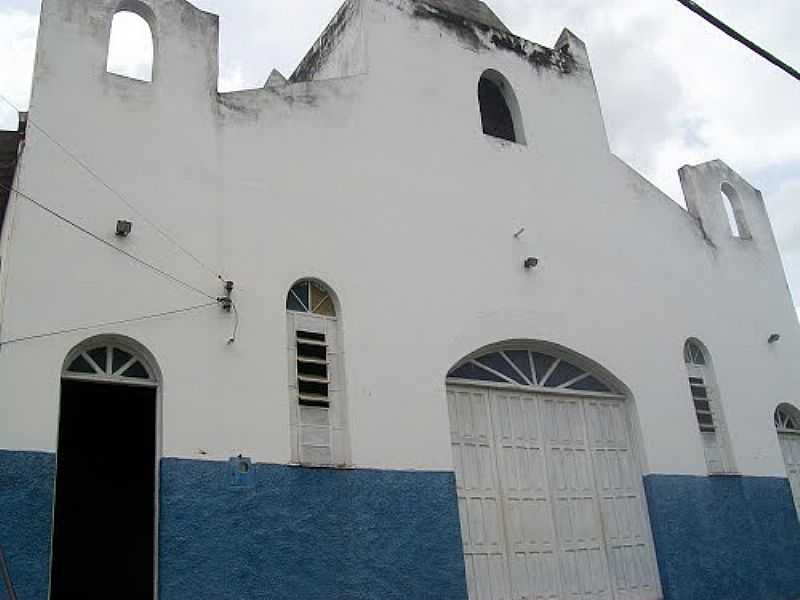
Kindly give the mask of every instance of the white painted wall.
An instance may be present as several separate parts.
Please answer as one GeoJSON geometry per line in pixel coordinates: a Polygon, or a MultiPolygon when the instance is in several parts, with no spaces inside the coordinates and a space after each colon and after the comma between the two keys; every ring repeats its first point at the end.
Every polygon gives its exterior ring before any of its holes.
{"type": "MultiPolygon", "coordinates": [[[[353,464],[364,467],[450,469],[452,464],[444,383],[445,372],[463,356],[491,342],[525,338],[557,342],[597,361],[626,384],[636,400],[646,462],[651,472],[704,474],[706,470],[681,354],[686,337],[698,337],[712,353],[738,469],[749,476],[785,474],[771,415],[780,402],[795,403],[800,376],[793,363],[800,349],[797,321],[761,196],[719,162],[682,171],[692,217],[609,152],[597,95],[581,42],[566,35],[583,70],[566,75],[533,66],[510,51],[478,49],[431,19],[414,18],[407,0],[361,0],[365,74],[217,96],[217,19],[180,0],[146,0],[153,7],[157,52],[154,82],[149,85],[105,74],[107,37],[116,0],[44,0],[30,117],[142,211],[237,286],[234,294],[242,322],[236,344],[227,345],[234,319],[216,307],[180,316],[6,345],[0,352],[0,448],[53,450],[56,444],[59,376],[64,356],[80,340],[104,332],[130,335],[152,351],[163,373],[163,446],[165,456],[222,458],[241,453],[260,461],[290,461],[285,296],[292,283],[306,275],[329,283],[340,299],[353,464]],[[477,80],[485,68],[498,69],[513,84],[521,107],[528,146],[505,144],[482,135],[477,102],[477,80]],[[719,186],[724,178],[739,189],[754,240],[733,240],[726,231],[719,186]],[[521,268],[527,255],[542,259],[535,272],[521,268]],[[772,331],[783,335],[777,346],[765,342],[772,331]]],[[[24,200],[16,199],[5,233],[10,239],[3,260],[2,339],[8,339],[204,303],[204,297],[176,286],[66,226],[24,200]]],[[[30,126],[18,182],[20,189],[115,243],[216,296],[223,290],[214,276],[174,247],[30,126]],[[134,220],[134,234],[120,243],[112,234],[118,217],[134,220]]],[[[347,43],[347,64],[357,64],[347,43]]]]}

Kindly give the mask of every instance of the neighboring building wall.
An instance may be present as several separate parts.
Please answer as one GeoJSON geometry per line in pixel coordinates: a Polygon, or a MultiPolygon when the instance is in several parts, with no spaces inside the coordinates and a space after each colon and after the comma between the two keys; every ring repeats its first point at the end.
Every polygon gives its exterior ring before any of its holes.
{"type": "MultiPolygon", "coordinates": [[[[0,350],[1,401],[0,447],[52,454],[56,446],[60,371],[66,353],[88,335],[122,333],[150,348],[164,374],[162,396],[162,592],[175,599],[191,567],[177,554],[179,548],[208,566],[199,580],[212,587],[242,571],[264,577],[267,526],[250,529],[268,504],[277,512],[309,487],[330,485],[332,495],[347,487],[324,531],[359,515],[376,549],[375,563],[364,563],[364,541],[332,541],[323,548],[367,567],[344,578],[350,591],[395,560],[424,574],[415,584],[400,570],[387,574],[382,598],[404,589],[407,597],[463,597],[463,565],[455,559],[455,504],[444,376],[459,359],[488,344],[505,340],[542,340],[575,350],[601,365],[627,386],[648,481],[648,497],[666,597],[681,598],[680,579],[711,571],[729,552],[699,554],[692,566],[671,557],[685,535],[673,528],[673,492],[657,478],[668,474],[684,493],[682,518],[741,526],[746,519],[753,543],[772,557],[795,542],[797,531],[753,525],[773,519],[766,503],[737,514],[724,508],[731,482],[708,478],[686,375],[682,346],[694,336],[712,352],[740,485],[752,497],[769,494],[785,510],[791,504],[774,480],[786,476],[772,420],[775,405],[793,401],[800,386],[798,325],[761,195],[719,161],[681,170],[689,212],[683,210],[610,153],[588,57],[581,41],[565,31],[554,51],[408,0],[348,2],[352,30],[299,82],[276,88],[216,94],[218,20],[180,0],[147,0],[156,39],[154,82],[149,85],[104,73],[109,27],[118,1],[44,1],[30,116],[146,215],[210,265],[211,273],[177,249],[34,129],[29,132],[19,184],[25,192],[99,235],[216,297],[223,293],[215,274],[234,280],[239,331],[232,345],[233,316],[215,307],[172,317],[5,345],[0,350]],[[321,280],[337,292],[341,305],[352,472],[292,473],[290,448],[285,299],[290,286],[303,276],[321,280]],[[505,75],[519,102],[527,145],[505,143],[483,136],[477,102],[478,79],[489,67],[505,75]],[[219,462],[241,453],[258,462],[257,490],[234,497],[247,535],[225,534],[213,549],[206,544],[231,518],[219,462]],[[734,239],[726,231],[719,187],[724,180],[737,188],[753,239],[734,239]],[[249,553],[214,571],[210,554],[244,549],[249,553]],[[132,236],[115,240],[114,225],[120,217],[134,221],[132,236]],[[302,479],[293,490],[272,490],[272,482],[302,479]],[[209,502],[191,502],[181,490],[192,488],[209,502]],[[529,255],[541,259],[535,271],[521,267],[529,255]],[[416,539],[431,526],[444,537],[416,539]],[[780,345],[766,345],[771,332],[782,334],[780,345]],[[397,508],[412,504],[430,519],[397,508]],[[185,518],[203,525],[189,532],[185,518]]],[[[162,279],[20,200],[16,206],[8,264],[4,266],[3,340],[203,304],[209,299],[162,279]]],[[[16,527],[8,545],[14,570],[35,554],[16,527]]],[[[304,549],[320,542],[282,513],[285,537],[304,549]]],[[[769,578],[795,566],[789,556],[770,573],[761,562],[742,566],[751,576],[769,578]]],[[[15,512],[11,519],[47,523],[46,503],[15,512]]],[[[699,528],[696,545],[717,548],[717,530],[699,528]]],[[[774,598],[800,591],[793,579],[774,584],[774,598]]],[[[307,584],[331,592],[330,574],[318,573],[307,584]]],[[[0,532],[17,525],[0,516],[0,532]]]]}
{"type": "Polygon", "coordinates": [[[21,123],[19,131],[0,131],[0,232],[2,230],[15,176],[20,144],[24,136],[24,125],[21,123]]]}

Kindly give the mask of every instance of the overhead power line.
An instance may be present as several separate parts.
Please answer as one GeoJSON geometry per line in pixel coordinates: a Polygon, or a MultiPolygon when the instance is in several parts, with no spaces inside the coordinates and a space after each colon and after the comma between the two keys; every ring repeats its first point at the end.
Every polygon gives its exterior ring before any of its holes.
{"type": "Polygon", "coordinates": [[[0,188],[14,193],[27,200],[38,208],[86,235],[98,242],[120,253],[159,275],[169,280],[216,302],[217,298],[209,294],[197,287],[158,267],[131,253],[115,245],[38,201],[29,195],[22,192],[12,186],[10,187],[0,183],[0,188]]]}
{"type": "Polygon", "coordinates": [[[0,340],[0,347],[7,345],[50,337],[54,336],[119,325],[155,319],[189,312],[217,305],[217,301],[158,313],[144,315],[128,319],[107,322],[54,331],[4,340],[0,340]]]}
{"type": "MultiPolygon", "coordinates": [[[[196,255],[182,245],[172,236],[150,219],[131,202],[127,200],[124,196],[104,180],[87,164],[51,135],[35,121],[28,117],[27,124],[32,125],[57,147],[69,157],[88,174],[114,195],[126,206],[159,233],[163,238],[176,247],[216,278],[224,280],[221,274],[209,266],[196,255]]],[[[0,99],[17,112],[21,112],[19,108],[5,96],[0,93],[0,99]]]]}
{"type": "Polygon", "coordinates": [[[796,79],[800,81],[800,73],[795,69],[766,50],[753,42],[735,30],[691,0],[676,0],[719,29],[748,48],[761,56],[796,79]]]}

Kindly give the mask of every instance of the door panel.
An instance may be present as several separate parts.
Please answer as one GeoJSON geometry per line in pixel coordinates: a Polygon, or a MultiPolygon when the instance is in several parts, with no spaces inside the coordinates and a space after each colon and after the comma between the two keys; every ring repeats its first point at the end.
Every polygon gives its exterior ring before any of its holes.
{"type": "Polygon", "coordinates": [[[448,391],[448,397],[453,453],[456,470],[458,497],[468,587],[471,600],[506,600],[509,596],[508,570],[503,530],[500,500],[490,422],[489,394],[484,389],[448,391]]]}
{"type": "Polygon", "coordinates": [[[611,598],[610,584],[598,504],[592,473],[591,458],[587,442],[583,416],[582,400],[568,397],[543,397],[542,401],[545,417],[544,422],[545,430],[548,434],[548,457],[550,461],[550,478],[555,507],[555,525],[561,550],[562,572],[566,594],[568,598],[604,599],[611,598]]]}
{"type": "Polygon", "coordinates": [[[542,437],[538,402],[534,395],[496,391],[491,393],[493,430],[507,523],[512,591],[512,598],[559,598],[559,571],[551,504],[549,496],[544,441],[542,437]]]}
{"type": "Polygon", "coordinates": [[[786,469],[787,474],[791,487],[798,515],[800,518],[800,435],[791,433],[779,433],[779,439],[786,469]]]}
{"type": "Polygon", "coordinates": [[[640,473],[632,452],[625,405],[621,400],[586,400],[586,417],[596,482],[599,495],[612,578],[618,599],[658,597],[658,585],[654,553],[649,534],[640,473]]]}

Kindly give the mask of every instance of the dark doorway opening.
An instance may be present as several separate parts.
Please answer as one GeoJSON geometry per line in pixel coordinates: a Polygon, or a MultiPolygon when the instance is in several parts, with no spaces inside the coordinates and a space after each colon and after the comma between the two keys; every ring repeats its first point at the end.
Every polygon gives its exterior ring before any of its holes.
{"type": "Polygon", "coordinates": [[[50,600],[98,599],[152,600],[154,596],[156,478],[156,388],[62,379],[54,518],[50,600]]]}
{"type": "Polygon", "coordinates": [[[483,131],[487,135],[513,142],[517,142],[511,111],[499,85],[485,76],[479,80],[479,100],[483,131]]]}

